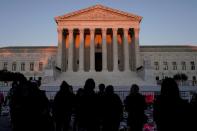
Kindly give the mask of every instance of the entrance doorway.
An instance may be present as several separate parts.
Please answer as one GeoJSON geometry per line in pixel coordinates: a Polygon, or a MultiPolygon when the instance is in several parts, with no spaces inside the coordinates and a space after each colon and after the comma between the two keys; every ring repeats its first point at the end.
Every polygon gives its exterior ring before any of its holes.
{"type": "Polygon", "coordinates": [[[102,53],[101,52],[97,52],[96,54],[95,52],[95,69],[97,72],[102,71],[102,53]]]}

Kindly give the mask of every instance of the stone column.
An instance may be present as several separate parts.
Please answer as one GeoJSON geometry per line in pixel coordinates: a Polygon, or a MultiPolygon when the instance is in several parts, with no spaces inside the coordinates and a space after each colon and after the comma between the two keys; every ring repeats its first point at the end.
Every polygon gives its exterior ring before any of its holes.
{"type": "Polygon", "coordinates": [[[69,29],[69,44],[68,57],[68,71],[73,71],[73,29],[69,29]]]}
{"type": "Polygon", "coordinates": [[[66,34],[63,30],[63,36],[62,40],[63,38],[62,43],[62,71],[65,72],[66,70],[66,66],[67,62],[66,57],[66,50],[67,52],[66,47],[66,34]]]}
{"type": "Polygon", "coordinates": [[[62,71],[62,66],[63,68],[62,63],[62,59],[63,55],[62,57],[63,53],[63,46],[62,48],[63,44],[63,29],[59,27],[57,28],[58,36],[58,46],[57,59],[57,67],[59,67],[62,71]]]}
{"type": "Polygon", "coordinates": [[[84,71],[84,29],[80,29],[80,41],[79,54],[79,71],[84,71]]]}
{"type": "Polygon", "coordinates": [[[124,29],[124,71],[128,71],[129,69],[129,52],[128,39],[128,29],[124,29]]]}
{"type": "Polygon", "coordinates": [[[106,37],[107,33],[106,35],[107,31],[106,33],[107,29],[106,28],[102,28],[102,70],[105,71],[107,70],[107,46],[106,37]]]}
{"type": "Polygon", "coordinates": [[[117,28],[113,28],[113,71],[118,71],[118,46],[117,43],[118,45],[117,40],[117,31],[118,29],[117,28]]]}
{"type": "Polygon", "coordinates": [[[141,66],[140,50],[139,47],[139,30],[141,29],[137,28],[134,28],[134,34],[135,48],[135,66],[134,64],[135,68],[136,71],[136,67],[137,68],[141,66]]]}
{"type": "Polygon", "coordinates": [[[94,30],[96,29],[90,29],[90,71],[95,71],[95,49],[94,36],[94,30]]]}

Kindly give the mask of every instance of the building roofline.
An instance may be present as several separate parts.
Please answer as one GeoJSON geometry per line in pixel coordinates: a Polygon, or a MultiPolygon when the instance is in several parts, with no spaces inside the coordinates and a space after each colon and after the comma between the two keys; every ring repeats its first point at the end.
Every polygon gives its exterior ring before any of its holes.
{"type": "Polygon", "coordinates": [[[57,46],[8,46],[6,47],[0,47],[0,49],[19,49],[32,48],[57,48],[57,46]]]}
{"type": "Polygon", "coordinates": [[[97,4],[83,9],[78,10],[68,13],[67,13],[63,15],[54,17],[54,18],[57,24],[58,22],[58,21],[63,19],[67,17],[68,17],[81,13],[94,9],[98,8],[103,9],[110,11],[115,12],[119,14],[125,15],[129,17],[135,17],[140,23],[143,17],[132,13],[123,11],[109,7],[99,4],[97,4]]]}
{"type": "Polygon", "coordinates": [[[146,45],[144,46],[140,46],[140,51],[143,52],[197,52],[197,46],[185,45],[146,45]]]}
{"type": "Polygon", "coordinates": [[[193,48],[191,47],[197,48],[197,46],[193,45],[140,45],[140,47],[144,47],[147,48],[145,47],[149,48],[147,47],[151,48],[149,47],[155,48],[159,48],[163,47],[167,48],[165,47],[172,48],[193,48]]]}

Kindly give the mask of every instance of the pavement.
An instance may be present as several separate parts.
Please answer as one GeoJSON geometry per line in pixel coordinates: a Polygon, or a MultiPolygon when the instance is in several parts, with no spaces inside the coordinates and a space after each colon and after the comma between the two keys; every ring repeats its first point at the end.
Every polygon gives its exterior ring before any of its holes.
{"type": "MultiPolygon", "coordinates": [[[[147,131],[154,131],[156,130],[156,126],[153,120],[153,108],[154,107],[150,106],[146,109],[148,110],[145,110],[145,114],[147,115],[148,119],[147,123],[144,126],[144,130],[147,131]]],[[[2,111],[2,114],[0,116],[0,131],[11,131],[11,126],[9,114],[7,110],[7,108],[4,113],[2,111]]],[[[122,121],[120,124],[121,129],[125,129],[127,126],[126,121],[127,113],[124,113],[125,121],[122,121]]]]}
{"type": "Polygon", "coordinates": [[[4,116],[0,115],[0,131],[11,131],[11,127],[10,120],[9,116],[4,116]]]}

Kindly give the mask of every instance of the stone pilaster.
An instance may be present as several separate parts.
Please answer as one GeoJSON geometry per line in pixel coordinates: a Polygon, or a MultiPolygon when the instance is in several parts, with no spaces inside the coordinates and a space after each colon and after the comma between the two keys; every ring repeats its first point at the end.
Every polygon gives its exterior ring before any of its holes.
{"type": "Polygon", "coordinates": [[[107,69],[107,46],[106,37],[107,33],[106,35],[107,31],[106,33],[107,29],[106,28],[102,28],[102,71],[106,71],[107,69]]]}

